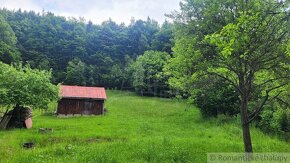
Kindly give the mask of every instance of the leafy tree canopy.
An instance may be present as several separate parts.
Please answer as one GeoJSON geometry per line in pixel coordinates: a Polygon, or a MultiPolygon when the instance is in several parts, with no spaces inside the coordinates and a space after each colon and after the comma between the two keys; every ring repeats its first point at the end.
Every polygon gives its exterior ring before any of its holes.
{"type": "Polygon", "coordinates": [[[2,16],[0,15],[0,54],[0,61],[7,63],[15,62],[20,60],[20,54],[17,50],[16,46],[17,40],[15,35],[11,27],[10,26],[2,16]]]}
{"type": "Polygon", "coordinates": [[[23,67],[21,66],[10,66],[1,62],[0,63],[0,105],[5,106],[13,106],[17,105],[26,106],[30,106],[34,108],[46,108],[49,103],[54,100],[58,100],[58,87],[52,84],[51,84],[50,80],[51,76],[51,72],[44,71],[32,69],[28,66],[23,67]]]}
{"type": "Polygon", "coordinates": [[[133,86],[138,93],[143,92],[147,94],[152,95],[158,93],[162,93],[159,91],[168,91],[167,79],[166,75],[162,73],[162,70],[164,66],[168,61],[170,59],[170,55],[169,54],[165,52],[151,51],[146,51],[143,55],[138,57],[136,61],[133,65],[133,86]]]}

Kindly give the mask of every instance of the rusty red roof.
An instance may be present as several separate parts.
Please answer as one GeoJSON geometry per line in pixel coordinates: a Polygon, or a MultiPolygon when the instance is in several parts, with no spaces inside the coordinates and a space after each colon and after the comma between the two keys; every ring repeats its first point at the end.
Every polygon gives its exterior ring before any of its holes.
{"type": "Polygon", "coordinates": [[[60,88],[61,97],[64,98],[74,98],[79,99],[77,98],[84,99],[82,98],[95,99],[104,99],[108,98],[106,96],[105,88],[101,87],[91,87],[79,86],[75,86],[61,85],[60,88]]]}

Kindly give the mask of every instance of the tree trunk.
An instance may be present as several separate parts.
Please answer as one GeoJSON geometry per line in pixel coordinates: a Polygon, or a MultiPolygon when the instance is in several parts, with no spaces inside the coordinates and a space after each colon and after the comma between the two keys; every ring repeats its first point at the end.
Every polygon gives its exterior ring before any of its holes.
{"type": "Polygon", "coordinates": [[[244,96],[242,96],[240,112],[241,114],[241,121],[243,134],[244,148],[245,152],[250,153],[254,152],[252,150],[252,145],[250,133],[250,127],[248,121],[247,106],[248,108],[248,98],[244,96]]]}

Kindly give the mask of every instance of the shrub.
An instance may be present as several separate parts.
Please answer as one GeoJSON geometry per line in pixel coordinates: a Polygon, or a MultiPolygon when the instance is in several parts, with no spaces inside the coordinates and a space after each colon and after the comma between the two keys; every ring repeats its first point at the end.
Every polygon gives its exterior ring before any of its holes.
{"type": "Polygon", "coordinates": [[[204,85],[201,90],[199,90],[195,97],[195,103],[200,109],[201,113],[203,117],[218,117],[216,116],[220,114],[231,115],[235,115],[239,113],[239,99],[238,94],[233,87],[228,84],[220,80],[214,79],[216,80],[210,80],[210,82],[204,85]]]}
{"type": "Polygon", "coordinates": [[[274,109],[267,107],[264,110],[261,114],[258,124],[258,128],[259,127],[263,130],[268,132],[277,133],[286,132],[290,132],[290,110],[288,109],[283,109],[278,106],[273,106],[275,107],[274,109]]]}

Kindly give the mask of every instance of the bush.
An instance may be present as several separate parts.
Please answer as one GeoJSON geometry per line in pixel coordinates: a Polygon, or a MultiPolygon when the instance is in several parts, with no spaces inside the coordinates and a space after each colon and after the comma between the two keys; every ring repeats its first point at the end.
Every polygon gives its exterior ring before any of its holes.
{"type": "Polygon", "coordinates": [[[216,80],[210,80],[210,82],[204,85],[201,90],[199,90],[195,97],[195,104],[199,107],[203,117],[217,117],[217,115],[221,114],[233,116],[231,115],[237,115],[239,112],[239,98],[238,94],[233,87],[226,83],[220,80],[214,79],[216,80]]]}
{"type": "Polygon", "coordinates": [[[258,128],[259,127],[263,130],[268,132],[277,133],[286,132],[290,132],[290,110],[288,109],[283,109],[278,106],[275,106],[275,109],[274,109],[267,107],[265,109],[261,114],[258,124],[258,128]]]}

